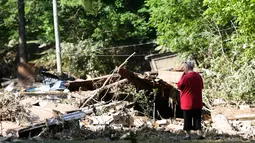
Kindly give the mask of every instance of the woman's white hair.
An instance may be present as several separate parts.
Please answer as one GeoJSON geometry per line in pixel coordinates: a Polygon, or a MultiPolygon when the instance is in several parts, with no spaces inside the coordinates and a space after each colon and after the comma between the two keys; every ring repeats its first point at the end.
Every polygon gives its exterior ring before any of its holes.
{"type": "Polygon", "coordinates": [[[187,67],[189,70],[193,70],[194,68],[194,62],[190,60],[186,60],[185,62],[184,60],[184,63],[187,67]]]}

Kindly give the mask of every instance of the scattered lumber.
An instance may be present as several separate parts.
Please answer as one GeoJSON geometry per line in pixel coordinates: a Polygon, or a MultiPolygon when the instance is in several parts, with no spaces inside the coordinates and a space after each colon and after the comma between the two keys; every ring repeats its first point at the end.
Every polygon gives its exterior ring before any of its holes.
{"type": "Polygon", "coordinates": [[[140,78],[132,72],[127,69],[121,68],[120,68],[118,73],[122,76],[121,77],[128,79],[128,81],[132,83],[138,87],[142,88],[140,89],[144,89],[151,90],[152,88],[152,87],[149,80],[142,79],[140,78]]]}
{"type": "MultiPolygon", "coordinates": [[[[8,136],[10,134],[9,129],[13,131],[16,136],[28,137],[32,133],[31,139],[39,140],[52,129],[60,128],[67,124],[71,126],[75,123],[79,124],[72,132],[78,132],[84,136],[94,134],[93,136],[98,137],[99,132],[106,133],[103,137],[110,136],[115,138],[117,133],[113,133],[112,128],[115,131],[130,131],[148,128],[163,131],[179,134],[182,134],[183,124],[183,119],[176,116],[179,93],[175,86],[182,73],[180,70],[162,71],[149,71],[142,74],[133,72],[127,69],[121,67],[135,54],[131,54],[118,68],[117,66],[111,74],[84,80],[75,79],[74,81],[64,80],[65,85],[61,86],[62,91],[56,90],[43,91],[41,90],[31,90],[19,91],[15,88],[15,84],[9,84],[18,79],[4,79],[6,82],[1,83],[2,86],[11,85],[2,93],[0,92],[0,121],[0,135],[8,136]],[[142,103],[138,100],[142,100],[146,98],[149,106],[149,110],[153,113],[147,113],[142,108],[142,103]],[[141,89],[147,91],[142,99],[136,100],[137,93],[141,89]],[[152,95],[150,91],[155,88],[159,89],[152,95]],[[162,114],[170,114],[175,116],[166,117],[162,114]],[[67,97],[65,98],[49,98],[47,97],[67,97]],[[131,99],[122,98],[123,95],[131,99]],[[126,90],[132,87],[132,91],[126,90]],[[3,121],[5,127],[1,127],[3,121]],[[111,127],[111,131],[106,130],[111,127]],[[7,121],[11,123],[6,124],[7,121]]],[[[246,138],[250,138],[254,136],[253,130],[255,130],[254,124],[251,120],[255,120],[254,110],[250,109],[250,106],[242,106],[242,110],[238,111],[235,116],[234,114],[226,115],[218,113],[211,117],[211,109],[207,110],[203,115],[203,120],[207,120],[206,125],[211,123],[212,127],[207,128],[214,130],[219,134],[241,135],[246,138]],[[207,114],[209,117],[204,118],[207,114]]],[[[60,77],[50,74],[44,73],[45,76],[60,80],[60,77]]],[[[71,134],[63,135],[61,131],[58,135],[61,139],[66,136],[71,138],[71,134]]],[[[118,136],[127,136],[132,134],[131,133],[125,133],[118,136]]],[[[45,83],[32,86],[40,87],[46,84],[45,83]]],[[[7,138],[0,138],[4,140],[7,138]]]]}
{"type": "MultiPolygon", "coordinates": [[[[90,79],[85,80],[81,80],[69,81],[68,82],[66,85],[70,91],[77,91],[82,90],[84,91],[89,90],[93,90],[95,89],[104,83],[110,75],[106,75],[104,76],[98,77],[90,79]]],[[[111,82],[115,82],[116,80],[120,78],[121,77],[117,74],[114,74],[112,77],[111,82]]],[[[108,81],[107,84],[109,83],[108,81]]]]}
{"type": "Polygon", "coordinates": [[[97,97],[95,96],[99,96],[100,93],[105,90],[114,86],[115,86],[119,85],[128,81],[127,79],[122,79],[124,80],[121,80],[117,82],[104,86],[101,87],[101,88],[94,90],[92,95],[87,99],[81,107],[81,108],[85,106],[91,99],[97,97]]]}
{"type": "Polygon", "coordinates": [[[234,129],[229,122],[229,121],[226,116],[222,115],[223,114],[220,114],[212,116],[213,125],[213,129],[214,128],[219,132],[217,133],[224,134],[236,135],[237,133],[234,129]]]}
{"type": "Polygon", "coordinates": [[[18,82],[18,81],[17,77],[16,79],[11,79],[2,78],[3,80],[7,80],[7,81],[2,82],[0,87],[5,87],[14,82],[18,82]]]}
{"type": "Polygon", "coordinates": [[[64,92],[59,91],[61,92],[53,91],[49,91],[51,92],[21,92],[21,95],[35,95],[33,96],[38,95],[59,95],[66,96],[69,94],[64,92]]]}

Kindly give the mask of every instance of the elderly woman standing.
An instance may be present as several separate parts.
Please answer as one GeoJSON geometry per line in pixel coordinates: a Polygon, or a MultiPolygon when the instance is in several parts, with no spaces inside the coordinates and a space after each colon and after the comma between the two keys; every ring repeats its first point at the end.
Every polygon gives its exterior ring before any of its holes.
{"type": "Polygon", "coordinates": [[[183,66],[183,70],[184,72],[180,80],[177,85],[179,90],[180,90],[180,101],[181,109],[183,110],[184,120],[184,128],[183,128],[186,132],[186,137],[183,139],[191,139],[190,136],[190,130],[197,130],[198,135],[198,139],[204,139],[201,128],[201,116],[203,104],[202,101],[202,96],[203,82],[202,78],[199,73],[193,71],[194,66],[194,62],[192,61],[185,61],[183,66]]]}

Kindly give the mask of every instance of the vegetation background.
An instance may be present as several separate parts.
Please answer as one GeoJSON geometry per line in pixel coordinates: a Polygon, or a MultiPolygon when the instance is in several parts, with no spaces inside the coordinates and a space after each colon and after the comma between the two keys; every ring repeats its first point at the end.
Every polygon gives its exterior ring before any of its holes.
{"type": "MultiPolygon", "coordinates": [[[[255,52],[255,0],[139,0],[58,0],[59,19],[62,54],[63,71],[84,78],[88,75],[95,76],[106,74],[113,70],[115,66],[119,65],[130,53],[137,52],[137,55],[131,59],[127,66],[131,70],[138,72],[149,70],[149,66],[144,59],[145,55],[159,51],[164,52],[170,51],[180,53],[183,57],[196,60],[198,66],[204,70],[203,76],[205,84],[204,97],[210,101],[216,98],[221,98],[235,102],[238,104],[247,103],[254,103],[255,96],[255,62],[254,58],[255,52]]],[[[20,4],[24,4],[26,36],[28,56],[28,60],[39,66],[52,70],[56,69],[54,42],[53,11],[51,0],[0,0],[0,60],[2,76],[10,76],[10,73],[15,73],[15,66],[19,62],[17,54],[19,35],[18,29],[21,22],[19,16],[20,4]]]]}

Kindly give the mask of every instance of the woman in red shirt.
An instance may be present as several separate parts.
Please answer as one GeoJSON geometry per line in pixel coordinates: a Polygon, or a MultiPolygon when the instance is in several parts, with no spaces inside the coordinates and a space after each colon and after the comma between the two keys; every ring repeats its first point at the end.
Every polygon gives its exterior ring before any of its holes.
{"type": "Polygon", "coordinates": [[[202,96],[203,82],[202,78],[199,73],[193,71],[194,66],[194,62],[190,61],[185,61],[184,64],[183,68],[184,72],[180,80],[177,85],[179,90],[180,90],[180,101],[181,109],[183,110],[184,120],[184,128],[183,128],[186,132],[186,137],[183,139],[191,139],[190,136],[190,130],[197,130],[198,132],[198,139],[204,139],[201,128],[201,117],[203,104],[202,101],[202,96]]]}

